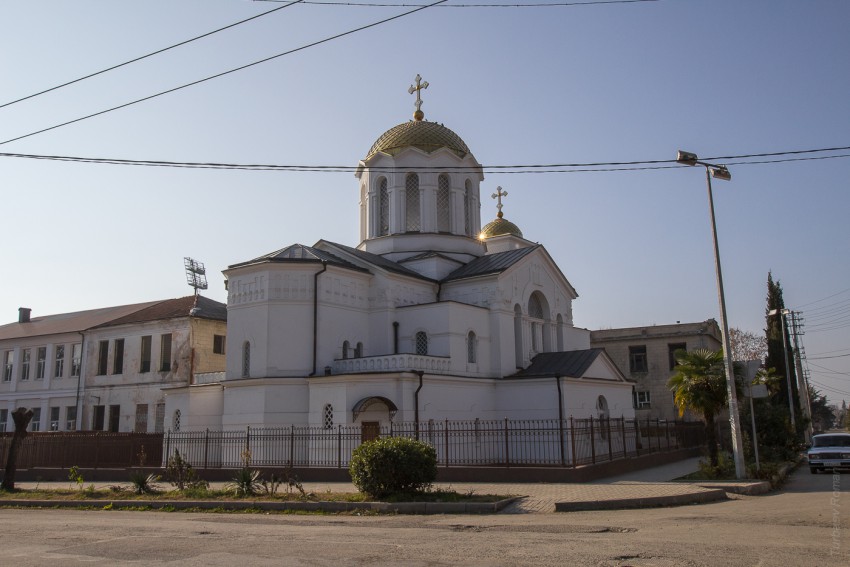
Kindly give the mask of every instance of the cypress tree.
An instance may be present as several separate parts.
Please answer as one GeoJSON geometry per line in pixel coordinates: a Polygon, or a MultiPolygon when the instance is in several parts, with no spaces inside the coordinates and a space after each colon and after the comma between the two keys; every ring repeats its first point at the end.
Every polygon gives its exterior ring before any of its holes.
{"type": "Polygon", "coordinates": [[[767,282],[766,328],[765,330],[768,352],[765,362],[766,368],[774,368],[777,374],[783,377],[780,383],[780,388],[771,398],[771,402],[778,407],[784,407],[788,413],[788,381],[790,377],[791,391],[795,412],[795,418],[799,435],[802,424],[802,414],[799,405],[799,399],[793,352],[793,346],[787,325],[783,325],[783,317],[778,313],[774,315],[768,315],[773,310],[782,311],[785,307],[781,283],[773,279],[772,272],[769,272],[767,282]],[[787,359],[785,346],[787,344],[787,359]]]}

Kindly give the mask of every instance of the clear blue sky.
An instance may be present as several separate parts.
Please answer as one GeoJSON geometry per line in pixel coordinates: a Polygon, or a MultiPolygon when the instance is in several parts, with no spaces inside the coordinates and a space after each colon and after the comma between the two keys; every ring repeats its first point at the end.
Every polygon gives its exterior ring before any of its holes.
{"type": "MultiPolygon", "coordinates": [[[[425,117],[454,129],[484,165],[610,162],[672,159],[680,148],[708,157],[850,146],[850,3],[843,0],[665,0],[650,2],[535,8],[433,8],[208,82],[91,119],[0,146],[5,153],[177,161],[355,166],[382,132],[412,116],[413,98],[406,92],[417,72],[432,85],[423,93],[425,117]]],[[[356,246],[358,235],[358,185],[352,174],[221,171],[86,164],[1,157],[3,269],[0,322],[15,321],[19,305],[31,307],[35,316],[191,294],[183,273],[182,258],[189,255],[207,264],[211,298],[225,301],[221,269],[296,242],[311,245],[321,238],[356,246]]],[[[576,324],[590,329],[696,321],[719,317],[703,170],[682,167],[643,171],[533,174],[488,173],[482,186],[483,222],[496,216],[489,195],[500,185],[510,192],[503,211],[531,240],[543,243],[581,295],[574,306],[576,324]]],[[[763,329],[767,272],[783,283],[787,307],[802,309],[807,320],[805,345],[815,386],[836,401],[850,398],[850,190],[850,157],[768,164],[731,164],[732,182],[715,181],[715,197],[730,324],[757,333],[763,329]]],[[[0,7],[0,105],[276,7],[276,3],[233,0],[109,2],[47,0],[42,2],[4,1],[0,7]]],[[[0,142],[187,83],[399,14],[411,8],[299,4],[164,54],[0,110],[0,142]]]]}

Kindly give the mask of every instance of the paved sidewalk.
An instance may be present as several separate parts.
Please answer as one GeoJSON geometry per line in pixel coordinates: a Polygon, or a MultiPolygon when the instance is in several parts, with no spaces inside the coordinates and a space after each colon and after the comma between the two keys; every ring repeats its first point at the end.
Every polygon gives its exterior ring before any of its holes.
{"type": "MultiPolygon", "coordinates": [[[[750,482],[699,483],[672,481],[698,469],[698,457],[585,483],[436,483],[435,488],[450,489],[460,493],[491,494],[522,497],[503,509],[501,513],[517,514],[536,513],[553,513],[557,511],[601,510],[678,505],[727,499],[727,492],[751,494],[764,492],[766,483],[750,482]]],[[[353,484],[348,482],[306,482],[302,484],[305,491],[314,493],[320,501],[323,492],[358,492],[353,484]]],[[[52,487],[67,487],[68,483],[50,483],[18,482],[19,488],[52,487]]],[[[98,483],[98,487],[113,484],[129,485],[129,483],[98,483]]],[[[220,488],[226,483],[212,483],[212,487],[220,488]]]]}

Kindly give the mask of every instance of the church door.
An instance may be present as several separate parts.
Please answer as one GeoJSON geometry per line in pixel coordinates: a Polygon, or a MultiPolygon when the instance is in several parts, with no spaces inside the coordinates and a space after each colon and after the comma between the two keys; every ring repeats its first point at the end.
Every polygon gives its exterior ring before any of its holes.
{"type": "Polygon", "coordinates": [[[361,443],[372,440],[380,438],[380,423],[376,421],[365,421],[361,423],[361,443]]]}

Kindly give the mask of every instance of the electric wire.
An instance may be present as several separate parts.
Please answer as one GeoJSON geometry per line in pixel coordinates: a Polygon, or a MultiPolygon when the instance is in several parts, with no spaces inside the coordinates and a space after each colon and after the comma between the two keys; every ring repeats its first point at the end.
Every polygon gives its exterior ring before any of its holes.
{"type": "Polygon", "coordinates": [[[11,101],[6,103],[0,104],[0,109],[62,88],[148,58],[196,41],[237,26],[287,8],[295,4],[303,2],[305,0],[287,0],[286,4],[256,15],[180,42],[157,50],[113,66],[89,74],[55,86],[11,101]]]}
{"type": "MultiPolygon", "coordinates": [[[[279,164],[248,164],[213,162],[189,162],[154,160],[133,160],[129,159],[11,153],[0,152],[0,157],[74,162],[98,164],[138,166],[238,170],[344,173],[357,171],[360,166],[337,165],[279,164]]],[[[428,171],[481,171],[504,174],[515,173],[562,173],[626,171],[668,169],[686,167],[671,159],[615,162],[590,162],[586,163],[487,165],[462,167],[455,166],[435,167],[424,167],[428,171]]],[[[793,154],[833,151],[834,147],[825,149],[797,150],[785,152],[774,152],[769,155],[777,156],[793,154]]],[[[391,172],[399,169],[395,167],[372,167],[371,170],[377,172],[391,172]]],[[[752,162],[740,161],[737,165],[775,163],[771,161],[758,160],[752,162]]],[[[746,154],[750,156],[759,156],[768,154],[746,154]]],[[[735,159],[747,156],[731,156],[735,159]]],[[[827,157],[850,157],[845,155],[827,157]]],[[[794,159],[817,159],[812,157],[794,159]]]]}
{"type": "Polygon", "coordinates": [[[438,0],[432,3],[378,21],[327,37],[275,55],[271,56],[222,72],[135,100],[104,110],[84,116],[23,135],[0,142],[1,145],[26,138],[108,113],[168,94],[255,66],[288,55],[313,47],[396,20],[434,6],[444,3],[449,0],[438,0]]]}
{"type": "MultiPolygon", "coordinates": [[[[491,3],[469,4],[446,4],[439,7],[452,8],[534,8],[557,7],[570,7],[586,5],[625,4],[638,3],[657,2],[661,0],[592,0],[584,2],[564,2],[542,3],[512,4],[495,4],[491,3]]],[[[316,0],[312,1],[304,1],[303,4],[335,6],[360,7],[408,7],[423,6],[420,4],[357,2],[325,1],[316,0]]],[[[286,0],[253,0],[256,2],[280,2],[286,0]]]]}

